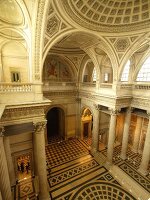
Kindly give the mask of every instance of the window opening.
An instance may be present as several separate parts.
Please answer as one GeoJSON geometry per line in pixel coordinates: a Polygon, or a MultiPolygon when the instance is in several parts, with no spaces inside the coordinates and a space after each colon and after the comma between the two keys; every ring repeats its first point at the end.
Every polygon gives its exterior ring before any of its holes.
{"type": "Polygon", "coordinates": [[[130,65],[130,61],[129,59],[125,66],[122,74],[121,81],[125,81],[126,83],[128,81],[129,73],[130,65]]]}
{"type": "Polygon", "coordinates": [[[137,76],[136,82],[137,81],[150,81],[150,56],[144,63],[141,68],[137,76]]]}

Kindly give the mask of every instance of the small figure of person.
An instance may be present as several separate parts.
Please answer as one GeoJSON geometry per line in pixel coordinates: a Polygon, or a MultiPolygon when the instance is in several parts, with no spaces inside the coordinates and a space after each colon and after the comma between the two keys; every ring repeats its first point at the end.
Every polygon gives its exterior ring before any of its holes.
{"type": "Polygon", "coordinates": [[[22,161],[20,167],[21,165],[21,171],[23,174],[24,170],[24,163],[22,161]]]}
{"type": "Polygon", "coordinates": [[[26,171],[28,175],[29,169],[29,162],[27,162],[26,167],[26,171]]]}

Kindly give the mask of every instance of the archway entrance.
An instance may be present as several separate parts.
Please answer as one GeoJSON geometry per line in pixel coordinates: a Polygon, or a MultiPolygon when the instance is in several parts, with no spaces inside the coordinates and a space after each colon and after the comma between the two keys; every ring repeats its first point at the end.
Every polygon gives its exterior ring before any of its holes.
{"type": "Polygon", "coordinates": [[[47,134],[48,142],[50,143],[59,141],[65,139],[65,117],[64,112],[61,108],[57,107],[54,107],[48,111],[47,116],[47,134]]]}
{"type": "Polygon", "coordinates": [[[86,107],[83,111],[81,119],[81,139],[82,139],[90,146],[91,146],[92,138],[91,140],[92,136],[93,121],[93,117],[91,111],[87,108],[86,107]]]}

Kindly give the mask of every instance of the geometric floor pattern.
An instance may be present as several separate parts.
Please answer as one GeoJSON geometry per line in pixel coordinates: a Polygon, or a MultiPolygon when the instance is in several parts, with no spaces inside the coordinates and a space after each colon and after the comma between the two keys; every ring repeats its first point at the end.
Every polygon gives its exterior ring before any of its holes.
{"type": "Polygon", "coordinates": [[[35,194],[33,179],[29,178],[30,179],[24,180],[22,181],[17,184],[15,188],[16,192],[15,193],[15,200],[26,200],[27,196],[28,196],[30,200],[34,200],[36,199],[35,194]]]}
{"type": "Polygon", "coordinates": [[[56,167],[60,165],[68,162],[68,161],[76,159],[85,155],[89,154],[89,152],[87,148],[83,146],[81,142],[79,140],[71,139],[70,140],[66,140],[59,143],[56,143],[46,146],[46,155],[49,168],[51,168],[56,167]]]}
{"type": "MultiPolygon", "coordinates": [[[[116,200],[135,200],[135,198],[120,185],[104,166],[100,165],[89,152],[88,146],[82,141],[77,139],[70,139],[57,142],[51,142],[51,144],[46,147],[46,151],[47,177],[48,183],[50,187],[50,195],[52,200],[97,200],[95,199],[101,200],[105,199],[116,200]]],[[[29,200],[35,200],[35,193],[33,181],[32,179],[28,179],[25,181],[20,182],[17,186],[12,188],[12,192],[14,196],[14,200],[25,200],[28,194],[29,200]]],[[[123,170],[130,173],[133,168],[127,168],[120,159],[118,155],[119,155],[120,147],[117,147],[116,154],[114,150],[115,157],[114,162],[118,163],[123,170]]],[[[140,184],[145,184],[147,190],[149,191],[148,182],[142,182],[141,176],[140,179],[140,184]]],[[[134,174],[134,177],[137,178],[136,170],[131,174],[134,174]]],[[[106,151],[104,150],[101,152],[106,156],[106,151]]],[[[131,156],[130,152],[128,152],[128,156],[132,157],[131,156]]]]}
{"type": "Polygon", "coordinates": [[[47,147],[47,160],[48,170],[47,168],[48,174],[48,181],[50,188],[50,195],[53,200],[89,200],[102,199],[100,200],[107,199],[114,200],[118,199],[120,200],[124,199],[129,200],[135,199],[131,194],[124,190],[120,184],[115,180],[105,167],[98,164],[92,155],[90,155],[88,150],[83,143],[79,140],[75,139],[71,139],[57,144],[51,145],[47,147]]]}
{"type": "MultiPolygon", "coordinates": [[[[121,151],[121,146],[119,145],[114,148],[113,155],[113,163],[119,167],[125,172],[132,178],[137,182],[146,190],[149,192],[150,192],[150,175],[148,174],[147,176],[143,176],[137,171],[140,165],[142,156],[141,154],[135,153],[132,151],[130,147],[128,147],[127,154],[127,158],[124,162],[120,157],[121,151]]],[[[101,151],[102,154],[106,156],[107,154],[107,149],[101,151]]],[[[150,171],[150,164],[148,170],[150,171]]]]}

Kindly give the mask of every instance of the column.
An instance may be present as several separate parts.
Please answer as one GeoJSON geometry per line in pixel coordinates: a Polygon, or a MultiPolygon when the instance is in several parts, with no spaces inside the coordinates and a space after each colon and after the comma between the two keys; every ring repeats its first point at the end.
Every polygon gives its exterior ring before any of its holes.
{"type": "Polygon", "coordinates": [[[141,131],[143,118],[138,116],[137,117],[136,127],[135,131],[133,145],[132,150],[136,153],[138,153],[139,142],[140,142],[141,131]]]}
{"type": "Polygon", "coordinates": [[[144,145],[144,149],[143,150],[141,163],[138,171],[144,175],[146,175],[148,172],[148,167],[150,159],[150,112],[148,112],[149,120],[147,131],[144,145]]]}
{"type": "Polygon", "coordinates": [[[97,104],[94,104],[93,120],[93,124],[92,139],[92,151],[93,153],[97,152],[97,151],[99,147],[99,108],[97,104]]]}
{"type": "Polygon", "coordinates": [[[111,114],[110,122],[109,131],[108,142],[107,157],[107,162],[105,162],[109,165],[113,164],[112,163],[113,153],[114,144],[115,140],[116,124],[117,114],[117,110],[111,110],[110,116],[111,114]]]}
{"type": "Polygon", "coordinates": [[[9,175],[8,171],[7,162],[5,154],[3,139],[4,134],[3,136],[4,128],[2,127],[0,127],[0,185],[1,195],[3,200],[12,200],[11,188],[10,183],[9,175]]]}
{"type": "Polygon", "coordinates": [[[48,200],[50,199],[48,189],[47,175],[46,166],[46,161],[45,144],[45,139],[44,135],[46,123],[46,121],[41,121],[43,122],[38,122],[34,123],[35,129],[34,136],[35,142],[34,140],[35,146],[34,150],[36,151],[34,155],[37,163],[37,169],[39,184],[39,199],[42,200],[48,200]]]}
{"type": "Polygon", "coordinates": [[[126,155],[128,146],[128,143],[129,131],[131,120],[131,108],[128,108],[126,113],[124,125],[123,135],[122,144],[121,153],[120,157],[124,160],[126,159],[126,155]]]}
{"type": "Polygon", "coordinates": [[[11,186],[15,185],[16,184],[15,173],[14,167],[12,159],[10,145],[9,138],[10,137],[6,136],[4,138],[4,147],[6,156],[8,169],[10,181],[11,186]]]}
{"type": "Polygon", "coordinates": [[[37,176],[38,176],[38,167],[37,169],[38,165],[38,164],[37,160],[38,162],[37,156],[38,158],[37,151],[37,143],[36,138],[37,138],[35,133],[33,131],[32,137],[33,135],[32,139],[33,137],[33,153],[34,159],[33,157],[34,163],[34,175],[37,176]]]}
{"type": "Polygon", "coordinates": [[[81,103],[81,98],[77,97],[79,98],[76,98],[76,137],[78,138],[82,136],[80,135],[81,133],[81,117],[80,113],[81,103]]]}

